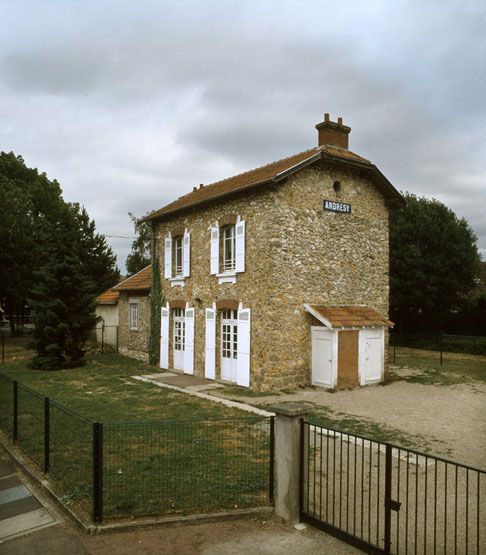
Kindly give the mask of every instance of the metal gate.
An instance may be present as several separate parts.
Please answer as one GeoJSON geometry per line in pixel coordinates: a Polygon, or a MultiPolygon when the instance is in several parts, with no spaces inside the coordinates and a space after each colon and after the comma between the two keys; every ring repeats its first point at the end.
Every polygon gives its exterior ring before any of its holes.
{"type": "Polygon", "coordinates": [[[301,421],[301,457],[300,512],[301,520],[317,527],[368,553],[486,553],[486,480],[485,471],[427,454],[301,421]]]}

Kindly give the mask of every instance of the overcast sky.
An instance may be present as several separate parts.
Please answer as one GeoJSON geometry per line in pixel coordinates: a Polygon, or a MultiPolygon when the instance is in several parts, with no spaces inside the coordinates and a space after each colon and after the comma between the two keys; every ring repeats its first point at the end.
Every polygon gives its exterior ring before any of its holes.
{"type": "MultiPolygon", "coordinates": [[[[80,0],[0,0],[0,149],[22,155],[28,165],[36,167],[61,183],[65,200],[83,203],[102,234],[133,236],[128,211],[140,216],[160,207],[201,183],[208,183],[317,145],[315,126],[327,111],[351,125],[350,149],[372,160],[397,188],[441,200],[467,220],[479,238],[480,249],[486,260],[486,5],[483,0],[394,1],[390,0],[210,1],[80,0]]],[[[109,239],[123,270],[131,240],[109,239]]]]}

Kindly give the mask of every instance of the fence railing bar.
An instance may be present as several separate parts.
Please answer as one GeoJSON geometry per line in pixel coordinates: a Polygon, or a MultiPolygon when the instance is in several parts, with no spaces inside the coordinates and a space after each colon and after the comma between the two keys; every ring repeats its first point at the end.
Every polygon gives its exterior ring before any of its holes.
{"type": "MultiPolygon", "coordinates": [[[[385,463],[385,504],[384,502],[385,509],[384,532],[384,551],[386,554],[390,554],[391,540],[391,507],[392,485],[392,450],[391,446],[387,445],[385,463]]],[[[378,487],[378,500],[379,498],[379,485],[378,487]]],[[[377,524],[377,531],[379,527],[377,524]]],[[[378,536],[377,539],[377,546],[378,542],[378,536]]],[[[378,486],[379,484],[379,478],[378,480],[378,486]]]]}
{"type": "Polygon", "coordinates": [[[468,551],[468,538],[469,516],[469,471],[470,470],[466,469],[466,497],[465,520],[465,545],[466,549],[465,551],[466,555],[467,555],[468,551]]]}
{"type": "Polygon", "coordinates": [[[360,514],[361,519],[360,524],[360,533],[361,539],[364,539],[364,532],[363,528],[364,518],[364,449],[362,444],[361,449],[361,484],[360,482],[361,488],[361,516],[360,514]]]}
{"type": "Polygon", "coordinates": [[[424,505],[424,555],[426,554],[427,536],[427,510],[428,488],[428,458],[426,454],[425,459],[425,482],[424,505]]]}
{"type": "Polygon", "coordinates": [[[444,552],[446,552],[447,542],[447,500],[448,482],[447,484],[448,479],[448,475],[447,470],[448,466],[446,462],[445,464],[445,487],[444,508],[444,552]]]}
{"type": "Polygon", "coordinates": [[[343,464],[342,456],[343,440],[343,436],[341,433],[340,442],[340,454],[339,458],[340,462],[340,467],[339,494],[339,526],[341,529],[342,525],[342,514],[343,510],[342,497],[342,485],[343,469],[342,462],[343,464]]]}
{"type": "Polygon", "coordinates": [[[275,417],[271,416],[270,419],[269,456],[269,500],[271,504],[274,499],[274,484],[275,462],[274,458],[275,452],[275,417]]]}
{"type": "Polygon", "coordinates": [[[415,553],[417,553],[418,535],[418,519],[419,497],[419,473],[418,454],[416,454],[416,460],[415,483],[415,521],[414,525],[415,529],[414,542],[415,542],[414,547],[415,553]]]}
{"type": "Polygon", "coordinates": [[[480,551],[480,474],[478,474],[477,477],[477,554],[479,555],[480,551]]]}
{"type": "Polygon", "coordinates": [[[320,434],[320,478],[319,482],[320,486],[319,490],[319,518],[321,521],[322,517],[322,493],[323,487],[322,481],[323,453],[323,445],[322,434],[320,434]]]}
{"type": "Polygon", "coordinates": [[[436,553],[437,537],[437,482],[438,478],[437,473],[437,463],[438,461],[436,459],[435,464],[434,489],[434,554],[436,553]]]}
{"type": "Polygon", "coordinates": [[[410,466],[409,462],[410,456],[410,452],[407,451],[407,455],[406,478],[406,504],[405,527],[405,553],[409,554],[408,553],[408,539],[409,517],[409,470],[410,466]]]}
{"type": "MultiPolygon", "coordinates": [[[[400,446],[391,442],[382,443],[372,438],[356,434],[352,434],[353,437],[366,442],[377,442],[383,449],[384,454],[386,444],[387,445],[391,445],[394,449],[406,452],[415,455],[424,456],[427,454],[429,458],[433,458],[442,462],[458,466],[462,468],[468,468],[473,471],[486,474],[486,470],[468,464],[457,462],[451,459],[439,455],[421,452],[408,447],[400,446]]],[[[332,432],[334,437],[339,437],[340,433],[348,436],[349,432],[345,430],[340,430],[326,426],[322,426],[309,422],[310,425],[325,430],[332,432]]]]}

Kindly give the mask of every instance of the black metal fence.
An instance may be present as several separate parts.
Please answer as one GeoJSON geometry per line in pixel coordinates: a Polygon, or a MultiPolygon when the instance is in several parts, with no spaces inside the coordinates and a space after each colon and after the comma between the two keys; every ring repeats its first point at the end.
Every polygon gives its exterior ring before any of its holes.
{"type": "Polygon", "coordinates": [[[0,428],[7,438],[15,443],[50,479],[54,488],[73,509],[99,523],[106,517],[202,512],[266,505],[273,500],[273,418],[249,417],[234,419],[108,423],[96,422],[77,413],[0,373],[0,428]]]}
{"type": "Polygon", "coordinates": [[[474,336],[443,334],[428,335],[418,334],[408,334],[391,332],[389,340],[392,347],[407,347],[411,348],[432,350],[440,353],[440,361],[442,362],[444,353],[454,352],[457,353],[464,353],[476,355],[486,355],[486,336],[474,336]]]}
{"type": "Polygon", "coordinates": [[[441,458],[302,421],[301,440],[301,519],[318,527],[369,553],[486,553],[486,472],[478,469],[441,458]]]}

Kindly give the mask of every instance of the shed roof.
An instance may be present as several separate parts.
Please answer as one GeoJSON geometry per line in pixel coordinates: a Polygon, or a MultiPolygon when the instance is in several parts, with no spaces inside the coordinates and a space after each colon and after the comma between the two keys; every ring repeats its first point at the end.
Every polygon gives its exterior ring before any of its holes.
{"type": "Polygon", "coordinates": [[[349,328],[358,327],[394,327],[393,323],[382,315],[370,307],[359,305],[311,305],[305,304],[305,309],[325,325],[331,329],[349,328]]]}
{"type": "Polygon", "coordinates": [[[151,287],[151,265],[149,265],[132,276],[123,281],[117,285],[112,289],[115,291],[149,291],[151,287]]]}
{"type": "Polygon", "coordinates": [[[113,288],[110,288],[96,297],[96,302],[97,304],[108,305],[114,305],[118,303],[119,294],[118,292],[113,290],[113,288]]]}
{"type": "Polygon", "coordinates": [[[332,145],[322,145],[237,175],[211,184],[194,188],[192,192],[182,196],[169,204],[145,216],[141,221],[148,221],[165,217],[181,210],[202,204],[212,200],[272,182],[276,183],[283,180],[290,175],[311,164],[320,160],[358,167],[369,172],[376,185],[386,198],[389,206],[404,206],[404,200],[402,196],[378,169],[370,161],[347,149],[332,145]]]}

